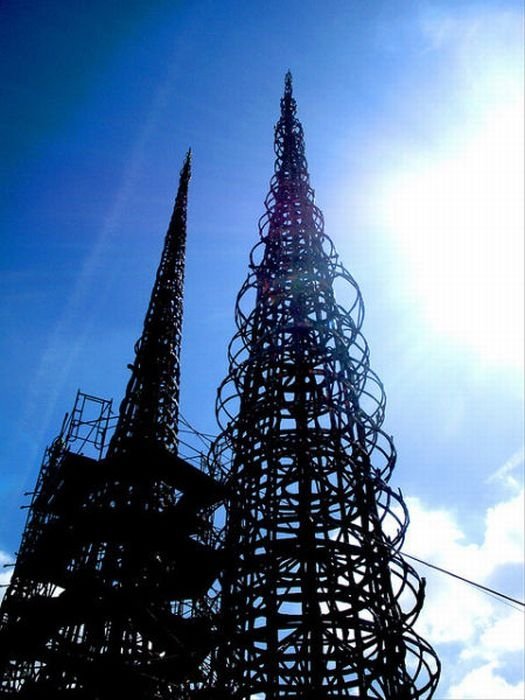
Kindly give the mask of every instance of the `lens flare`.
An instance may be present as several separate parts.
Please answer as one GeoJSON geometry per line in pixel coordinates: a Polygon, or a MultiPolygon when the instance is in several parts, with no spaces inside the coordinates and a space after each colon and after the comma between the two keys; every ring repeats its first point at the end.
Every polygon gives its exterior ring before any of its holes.
{"type": "Polygon", "coordinates": [[[426,322],[437,332],[446,334],[460,345],[474,351],[486,362],[521,367],[523,359],[523,107],[519,101],[494,110],[466,137],[449,144],[437,154],[421,158],[408,169],[392,177],[384,190],[383,207],[385,227],[392,236],[407,273],[405,279],[415,303],[419,304],[426,322]]]}

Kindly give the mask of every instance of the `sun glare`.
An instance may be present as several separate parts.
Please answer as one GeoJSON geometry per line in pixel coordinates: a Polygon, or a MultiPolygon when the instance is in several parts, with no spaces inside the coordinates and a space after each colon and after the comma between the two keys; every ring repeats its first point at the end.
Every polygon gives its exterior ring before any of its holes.
{"type": "Polygon", "coordinates": [[[408,169],[391,178],[385,192],[384,203],[385,223],[406,266],[406,280],[415,302],[420,304],[425,320],[438,332],[446,334],[457,343],[476,352],[484,361],[521,367],[523,360],[523,122],[523,106],[519,101],[492,111],[466,138],[456,140],[438,153],[419,160],[408,169]]]}

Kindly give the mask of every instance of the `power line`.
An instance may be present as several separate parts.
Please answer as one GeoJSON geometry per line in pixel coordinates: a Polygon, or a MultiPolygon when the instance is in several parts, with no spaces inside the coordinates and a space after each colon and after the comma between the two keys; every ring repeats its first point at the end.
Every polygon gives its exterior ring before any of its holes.
{"type": "MultiPolygon", "coordinates": [[[[525,609],[525,603],[519,600],[459,575],[436,565],[432,564],[403,551],[403,556],[409,558],[430,568],[434,569],[464,582],[483,591],[487,594],[498,599],[502,602],[509,601],[518,605],[525,609]]],[[[204,445],[208,447],[216,438],[216,436],[198,431],[191,423],[180,414],[180,421],[187,429],[180,432],[185,432],[192,433],[198,437],[204,445]]],[[[192,446],[181,440],[182,444],[188,447],[192,446]]]]}
{"type": "Polygon", "coordinates": [[[512,597],[459,575],[433,564],[427,562],[405,552],[403,552],[403,556],[410,558],[424,565],[439,571],[467,583],[487,593],[517,604],[524,608],[525,608],[525,603],[512,597]]]}

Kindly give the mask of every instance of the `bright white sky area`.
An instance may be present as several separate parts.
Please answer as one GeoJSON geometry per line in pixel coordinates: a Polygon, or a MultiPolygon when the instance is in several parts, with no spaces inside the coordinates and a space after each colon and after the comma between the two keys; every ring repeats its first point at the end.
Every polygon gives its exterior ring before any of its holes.
{"type": "MultiPolygon", "coordinates": [[[[457,2],[258,1],[122,3],[98,0],[84,3],[10,3],[3,9],[1,87],[4,93],[1,263],[2,363],[0,377],[0,564],[13,560],[23,526],[23,492],[32,489],[44,447],[57,433],[78,389],[121,401],[135,339],[139,336],[184,154],[191,144],[194,170],[190,188],[182,390],[182,411],[200,430],[215,433],[214,402],[216,389],[226,372],[226,345],[233,333],[233,303],[246,272],[273,166],[273,134],[285,72],[290,68],[305,134],[312,186],[341,259],[361,286],[366,306],[364,333],[371,347],[372,366],[384,383],[388,399],[385,429],[394,436],[399,456],[391,484],[403,490],[411,515],[406,552],[523,601],[523,573],[523,23],[521,3],[509,1],[457,2]]],[[[416,629],[438,650],[444,668],[436,700],[510,700],[524,698],[524,608],[502,602],[425,566],[413,564],[427,580],[427,602],[416,629]]]]}

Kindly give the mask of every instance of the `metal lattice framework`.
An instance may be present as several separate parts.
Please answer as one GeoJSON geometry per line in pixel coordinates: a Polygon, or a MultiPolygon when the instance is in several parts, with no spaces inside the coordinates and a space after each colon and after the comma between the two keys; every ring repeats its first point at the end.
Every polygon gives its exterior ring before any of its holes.
{"type": "Polygon", "coordinates": [[[230,372],[219,391],[218,416],[224,431],[215,447],[215,459],[225,464],[231,454],[225,544],[228,563],[222,577],[223,639],[217,662],[224,696],[239,698],[295,698],[352,697],[396,700],[431,697],[439,680],[439,661],[432,648],[411,629],[424,601],[424,582],[400,555],[409,516],[401,496],[388,485],[396,458],[392,439],[381,430],[386,404],[382,384],[369,367],[369,350],[361,331],[364,309],[358,285],[340,263],[330,239],[325,235],[322,213],[315,204],[305,158],[302,126],[296,117],[291,78],[288,72],[275,135],[276,164],[259,229],[260,241],[252,251],[249,275],[238,296],[236,311],[237,332],[229,348],[230,372]],[[346,309],[335,299],[334,286],[343,282],[346,309]]]}
{"type": "Polygon", "coordinates": [[[206,600],[206,593],[218,575],[219,559],[211,544],[208,510],[220,497],[221,491],[215,481],[178,456],[179,363],[186,228],[186,207],[191,158],[188,153],[180,178],[179,188],[141,338],[136,345],[136,358],[117,424],[105,458],[94,459],[72,452],[69,438],[57,440],[47,457],[31,505],[29,525],[2,612],[0,628],[2,678],[0,685],[1,697],[106,700],[122,697],[151,700],[181,697],[187,687],[202,685],[201,665],[211,650],[210,623],[205,604],[193,605],[195,601],[206,600]]]}
{"type": "Polygon", "coordinates": [[[154,440],[171,451],[177,451],[177,432],[179,411],[180,355],[183,308],[183,292],[186,244],[186,228],[188,185],[191,175],[191,152],[188,153],[180,175],[180,181],[175,203],[144,324],[142,335],[135,347],[135,362],[130,367],[132,373],[120,411],[120,418],[109,447],[109,454],[122,453],[126,448],[126,441],[139,435],[146,439],[154,440]]]}

